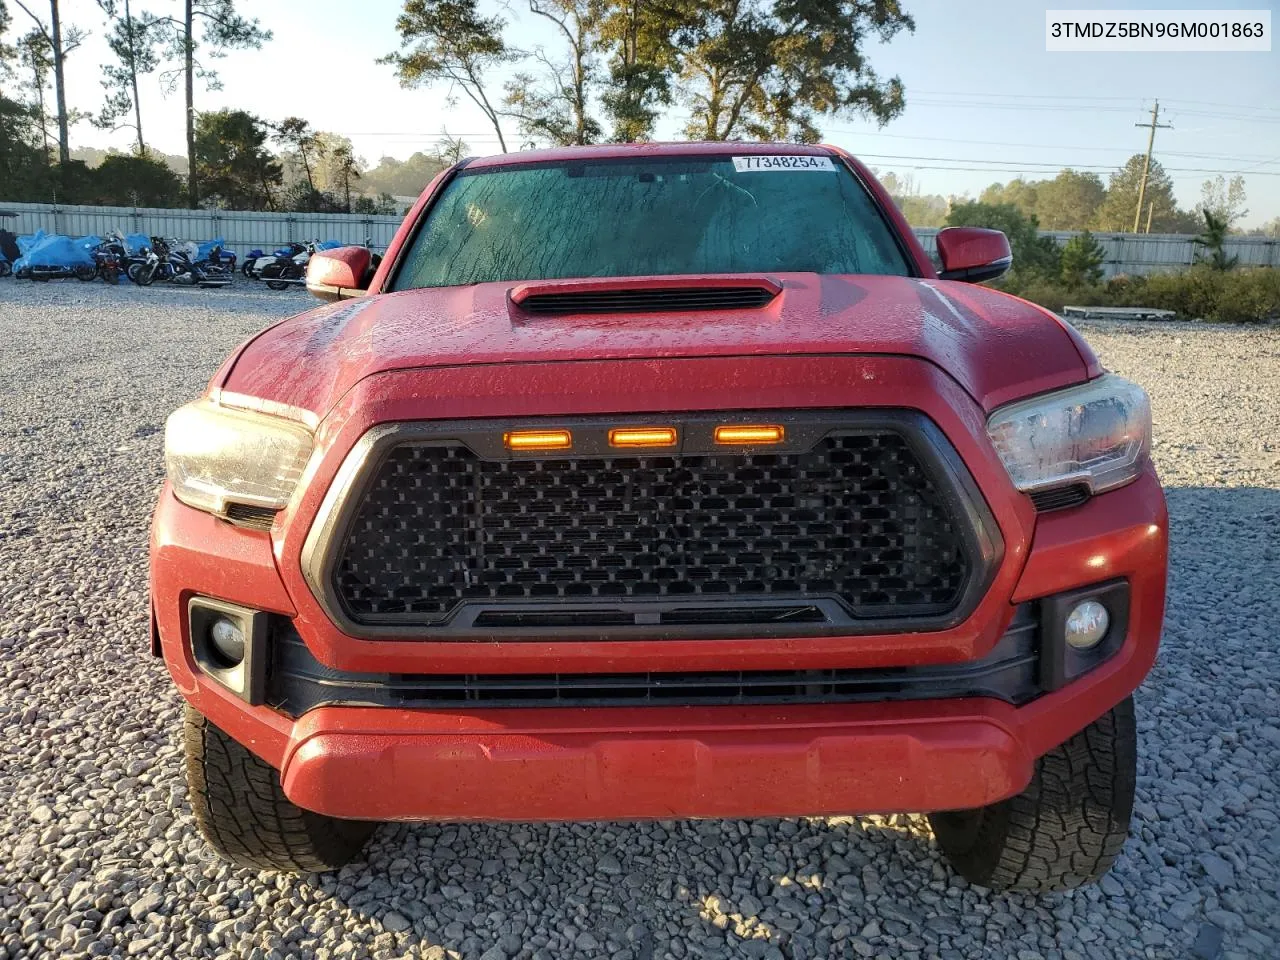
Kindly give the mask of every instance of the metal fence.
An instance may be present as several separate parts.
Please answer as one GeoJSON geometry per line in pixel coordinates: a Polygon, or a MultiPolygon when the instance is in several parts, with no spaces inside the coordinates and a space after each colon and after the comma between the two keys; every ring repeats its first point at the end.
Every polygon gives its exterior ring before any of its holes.
{"type": "MultiPolygon", "coordinates": [[[[1193,237],[1186,235],[1166,234],[1096,233],[1093,236],[1104,250],[1103,272],[1106,277],[1122,274],[1135,275],[1174,271],[1186,268],[1195,262],[1197,250],[1193,237]]],[[[1280,267],[1280,238],[1233,236],[1226,241],[1224,248],[1227,256],[1237,256],[1241,266],[1265,266],[1280,267]]],[[[936,257],[936,229],[915,228],[914,232],[930,255],[936,257]]],[[[1041,236],[1052,237],[1060,246],[1079,233],[1075,231],[1041,231],[1041,236]]]]}
{"type": "Polygon", "coordinates": [[[291,241],[332,240],[355,244],[369,243],[374,249],[386,249],[403,218],[398,216],[254,212],[10,203],[0,200],[0,226],[21,234],[30,234],[38,230],[71,236],[104,235],[116,229],[125,234],[142,233],[147,235],[201,241],[223,237],[229,249],[242,252],[252,248],[273,249],[291,241]],[[16,219],[5,217],[7,213],[16,214],[16,219]]]}
{"type": "MultiPolygon", "coordinates": [[[[113,230],[201,241],[223,236],[229,248],[241,252],[253,248],[272,249],[293,240],[335,240],[347,243],[370,243],[376,250],[388,247],[402,218],[390,216],[103,207],[0,202],[0,225],[19,233],[33,233],[37,230],[74,236],[102,235],[113,230]],[[3,216],[7,213],[15,214],[17,220],[3,216]]],[[[1119,274],[1144,274],[1181,269],[1194,263],[1196,248],[1190,235],[1100,233],[1094,235],[1105,251],[1104,272],[1107,277],[1119,274]]],[[[1228,255],[1238,256],[1240,264],[1280,267],[1280,239],[1259,237],[1230,237],[1225,246],[1228,255]]],[[[935,228],[915,228],[916,234],[930,255],[936,255],[935,228]]],[[[1076,232],[1043,232],[1063,244],[1076,232]]]]}

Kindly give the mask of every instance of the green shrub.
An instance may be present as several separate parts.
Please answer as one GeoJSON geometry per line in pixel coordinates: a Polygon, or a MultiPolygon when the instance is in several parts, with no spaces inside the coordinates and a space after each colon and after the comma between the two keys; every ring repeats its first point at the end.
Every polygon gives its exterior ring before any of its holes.
{"type": "Polygon", "coordinates": [[[1219,322],[1241,323],[1280,319],[1280,270],[1268,268],[1235,269],[1222,277],[1223,283],[1219,299],[1211,315],[1206,318],[1219,322]]]}
{"type": "Polygon", "coordinates": [[[1203,265],[1198,265],[1179,273],[1163,273],[1149,275],[1139,289],[1128,291],[1121,305],[1132,306],[1144,306],[1175,311],[1180,319],[1209,319],[1216,308],[1221,293],[1224,274],[1203,265]]]}
{"type": "Polygon", "coordinates": [[[1249,323],[1280,319],[1280,270],[1264,267],[1223,271],[1206,264],[1198,264],[1182,272],[1154,274],[1147,276],[1117,276],[1101,284],[1074,285],[1041,278],[1011,278],[1001,289],[1058,312],[1067,304],[1086,306],[1141,306],[1174,311],[1180,320],[1198,319],[1226,323],[1249,323]]]}

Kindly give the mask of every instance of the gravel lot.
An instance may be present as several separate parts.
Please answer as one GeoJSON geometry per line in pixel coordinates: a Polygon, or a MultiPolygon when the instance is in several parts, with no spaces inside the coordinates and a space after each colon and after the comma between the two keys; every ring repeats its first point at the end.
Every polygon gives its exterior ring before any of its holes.
{"type": "Polygon", "coordinates": [[[296,879],[236,870],[212,858],[195,832],[185,794],[178,743],[179,699],[162,667],[146,651],[146,545],[166,413],[196,393],[232,346],[272,318],[307,308],[306,295],[260,290],[195,291],[0,282],[0,958],[108,956],[584,958],[715,957],[1099,958],[1274,957],[1280,954],[1280,656],[1280,329],[1091,325],[1085,331],[1111,368],[1142,381],[1154,395],[1157,458],[1169,491],[1174,540],[1169,612],[1161,661],[1137,697],[1142,740],[1134,837],[1102,886],[1044,899],[996,895],[966,885],[945,868],[922,817],[620,825],[384,827],[368,851],[368,862],[334,875],[296,879]]]}

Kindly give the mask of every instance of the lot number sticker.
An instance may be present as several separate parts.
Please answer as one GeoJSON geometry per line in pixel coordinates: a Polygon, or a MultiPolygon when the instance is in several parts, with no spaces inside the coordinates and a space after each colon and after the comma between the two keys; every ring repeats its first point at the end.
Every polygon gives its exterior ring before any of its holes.
{"type": "Polygon", "coordinates": [[[749,156],[736,156],[732,158],[736,172],[777,171],[835,171],[830,157],[810,155],[772,155],[762,154],[749,156]]]}

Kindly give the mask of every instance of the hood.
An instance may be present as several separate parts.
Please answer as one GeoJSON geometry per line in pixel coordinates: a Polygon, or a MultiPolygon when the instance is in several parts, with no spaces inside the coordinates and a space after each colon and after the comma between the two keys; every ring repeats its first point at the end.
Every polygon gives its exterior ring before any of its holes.
{"type": "Polygon", "coordinates": [[[250,341],[213,385],[228,391],[301,408],[322,417],[357,381],[374,374],[401,369],[470,364],[508,364],[580,360],[816,354],[871,354],[912,356],[933,363],[951,375],[987,411],[1009,400],[1086,380],[1097,363],[1052,313],[996,291],[965,283],[897,277],[782,274],[768,278],[783,289],[768,305],[760,308],[653,314],[527,315],[508,304],[512,283],[424,289],[372,296],[331,305],[275,324],[250,341]]]}

